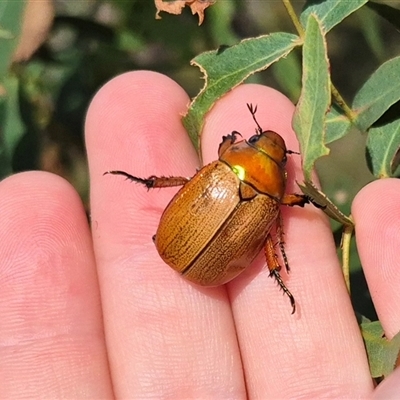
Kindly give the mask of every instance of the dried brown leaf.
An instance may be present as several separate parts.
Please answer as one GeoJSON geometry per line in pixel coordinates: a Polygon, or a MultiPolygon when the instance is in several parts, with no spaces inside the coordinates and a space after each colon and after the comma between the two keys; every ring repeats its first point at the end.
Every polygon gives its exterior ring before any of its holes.
{"type": "Polygon", "coordinates": [[[209,6],[215,3],[216,0],[175,0],[171,1],[155,0],[155,5],[157,9],[156,15],[156,19],[161,19],[159,13],[162,11],[177,15],[181,14],[183,9],[186,5],[190,7],[193,15],[197,13],[199,18],[199,25],[201,25],[204,19],[204,10],[209,6]]]}

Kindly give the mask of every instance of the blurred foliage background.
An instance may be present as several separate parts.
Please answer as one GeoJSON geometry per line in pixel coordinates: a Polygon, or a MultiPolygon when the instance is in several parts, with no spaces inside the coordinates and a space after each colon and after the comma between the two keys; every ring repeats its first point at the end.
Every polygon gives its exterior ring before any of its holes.
{"type": "MultiPolygon", "coordinates": [[[[176,81],[192,96],[196,95],[204,83],[200,71],[188,63],[201,52],[215,49],[222,45],[232,45],[245,38],[278,31],[295,32],[284,6],[279,1],[220,0],[206,10],[204,23],[198,27],[198,19],[186,9],[178,16],[162,13],[162,20],[155,20],[155,2],[147,0],[117,1],[84,0],[69,2],[42,0],[21,1],[8,0],[0,2],[0,178],[14,172],[35,169],[50,171],[64,177],[74,185],[88,208],[88,177],[83,132],[85,114],[91,99],[99,88],[112,77],[129,70],[148,69],[164,73],[176,81]],[[25,32],[25,40],[34,42],[32,53],[18,48],[25,32]],[[27,15],[28,4],[31,9],[27,15]]],[[[367,7],[362,7],[327,35],[333,83],[349,103],[354,94],[378,66],[388,59],[399,54],[400,35],[394,26],[367,7]]],[[[365,160],[365,138],[358,132],[353,132],[330,146],[331,155],[318,161],[317,167],[324,192],[348,215],[353,196],[372,178],[365,160]]],[[[300,93],[301,67],[300,49],[265,71],[252,76],[249,80],[271,86],[285,93],[295,103],[300,93]]],[[[372,319],[376,319],[354,248],[352,259],[352,284],[355,309],[372,319]]],[[[295,0],[294,5],[299,14],[306,2],[295,0]]],[[[340,237],[340,230],[333,224],[336,237],[340,237]]],[[[400,5],[399,1],[389,1],[391,6],[400,5]]]]}

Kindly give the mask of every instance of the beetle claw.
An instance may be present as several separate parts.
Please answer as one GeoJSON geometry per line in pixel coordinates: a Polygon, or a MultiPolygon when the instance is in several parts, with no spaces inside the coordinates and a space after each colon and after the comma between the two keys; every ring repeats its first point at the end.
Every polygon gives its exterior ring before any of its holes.
{"type": "Polygon", "coordinates": [[[322,205],[316,202],[311,196],[305,195],[309,202],[309,203],[313,204],[316,208],[323,210],[325,210],[327,207],[327,205],[322,205]]]}
{"type": "Polygon", "coordinates": [[[235,143],[237,139],[237,135],[238,136],[242,137],[242,134],[240,132],[236,131],[232,131],[231,134],[227,135],[228,136],[223,136],[222,141],[223,139],[223,143],[227,141],[231,142],[229,143],[231,144],[235,143]]]}
{"type": "Polygon", "coordinates": [[[238,136],[242,137],[241,133],[240,133],[236,131],[232,131],[231,134],[222,137],[222,141],[219,146],[218,153],[220,157],[225,151],[227,149],[234,143],[236,142],[238,136]]]}
{"type": "Polygon", "coordinates": [[[289,296],[292,308],[292,314],[291,312],[292,316],[294,314],[296,310],[296,306],[295,301],[293,297],[294,296],[290,297],[289,296]]]}
{"type": "Polygon", "coordinates": [[[289,298],[292,308],[292,314],[294,314],[296,310],[296,305],[295,300],[293,296],[289,290],[284,283],[280,275],[278,270],[274,269],[270,271],[270,275],[271,277],[273,276],[276,280],[281,289],[289,298]]]}
{"type": "Polygon", "coordinates": [[[129,180],[133,182],[140,183],[144,185],[149,189],[153,187],[154,187],[154,181],[156,177],[153,176],[146,179],[139,178],[129,174],[127,172],[123,171],[115,170],[111,170],[113,171],[106,171],[103,175],[109,174],[120,175],[124,176],[127,180],[129,180]]]}

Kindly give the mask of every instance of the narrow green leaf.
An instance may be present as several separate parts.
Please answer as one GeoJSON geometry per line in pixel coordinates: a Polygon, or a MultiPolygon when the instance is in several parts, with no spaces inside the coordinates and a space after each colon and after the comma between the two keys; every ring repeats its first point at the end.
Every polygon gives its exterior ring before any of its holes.
{"type": "Polygon", "coordinates": [[[346,226],[354,227],[354,224],[352,220],[339,210],[339,208],[322,192],[310,181],[305,181],[304,185],[297,183],[302,192],[310,198],[312,199],[316,206],[320,208],[331,218],[346,226]]]}
{"type": "Polygon", "coordinates": [[[17,78],[9,75],[3,80],[6,94],[0,97],[0,178],[10,174],[12,170],[11,165],[12,157],[16,147],[20,140],[24,132],[25,128],[22,122],[19,107],[19,94],[18,96],[19,84],[17,78]]]}
{"type": "Polygon", "coordinates": [[[349,120],[342,110],[336,106],[333,106],[329,111],[326,116],[326,129],[325,144],[328,144],[332,142],[341,138],[346,135],[352,126],[351,122],[349,120]]]}
{"type": "Polygon", "coordinates": [[[302,92],[293,117],[293,127],[299,140],[303,163],[303,169],[306,180],[311,180],[311,173],[315,162],[319,157],[329,154],[329,150],[324,143],[325,121],[325,116],[330,103],[330,91],[329,66],[326,51],[326,43],[319,24],[314,15],[310,15],[307,25],[303,48],[303,65],[302,92]]]}
{"type": "Polygon", "coordinates": [[[230,90],[241,83],[248,77],[258,71],[266,69],[270,65],[286,55],[296,46],[300,44],[298,36],[287,33],[280,32],[272,34],[244,40],[236,45],[218,50],[203,53],[193,59],[191,63],[198,66],[204,74],[205,84],[198,96],[194,99],[187,114],[182,121],[187,129],[193,143],[198,146],[199,138],[205,115],[213,105],[213,103],[230,90]]]}
{"type": "Polygon", "coordinates": [[[395,365],[400,352],[400,333],[396,334],[390,341],[386,339],[381,325],[379,321],[370,322],[368,319],[364,318],[361,324],[361,330],[368,356],[371,374],[372,378],[387,377],[395,369],[395,365]]]}
{"type": "Polygon", "coordinates": [[[370,170],[377,178],[383,178],[392,176],[398,166],[397,154],[400,148],[400,120],[397,120],[383,126],[371,128],[368,133],[367,144],[366,143],[367,151],[367,159],[370,170]]]}
{"type": "Polygon", "coordinates": [[[4,39],[6,40],[10,40],[14,38],[14,37],[11,31],[7,30],[5,30],[0,27],[0,40],[4,39]]]}
{"type": "Polygon", "coordinates": [[[287,55],[287,57],[283,58],[278,62],[273,64],[271,68],[275,78],[280,86],[292,101],[296,103],[300,95],[301,91],[301,62],[295,51],[293,51],[287,55]]]}
{"type": "Polygon", "coordinates": [[[369,0],[353,0],[349,1],[337,0],[328,0],[324,1],[316,0],[308,0],[300,17],[303,26],[306,26],[308,18],[311,14],[316,14],[318,19],[321,23],[323,32],[325,33],[329,32],[332,28],[338,24],[348,16],[364,5],[369,0]]]}
{"type": "Polygon", "coordinates": [[[400,57],[396,57],[386,62],[379,67],[362,87],[356,95],[352,107],[356,114],[355,123],[360,130],[364,132],[376,121],[381,117],[388,108],[395,103],[400,100],[400,57]]]}
{"type": "Polygon", "coordinates": [[[381,29],[382,25],[382,20],[377,14],[370,10],[366,7],[363,7],[358,14],[358,20],[360,23],[360,28],[365,40],[369,46],[373,54],[382,64],[388,57],[385,55],[388,53],[388,49],[386,45],[385,30],[381,29]]]}
{"type": "Polygon", "coordinates": [[[368,7],[374,11],[379,15],[385,19],[399,30],[400,30],[400,10],[397,8],[391,7],[390,5],[386,4],[382,4],[376,3],[370,0],[367,4],[368,7]]]}
{"type": "Polygon", "coordinates": [[[25,1],[10,1],[1,3],[0,24],[0,81],[6,73],[10,65],[13,52],[17,45],[21,26],[23,12],[25,8],[25,1]]]}
{"type": "Polygon", "coordinates": [[[223,43],[227,45],[232,45],[238,42],[238,38],[234,30],[234,24],[232,23],[236,12],[238,11],[238,5],[233,2],[229,1],[218,1],[211,6],[207,11],[207,22],[209,26],[210,32],[214,40],[214,43],[223,43]]]}

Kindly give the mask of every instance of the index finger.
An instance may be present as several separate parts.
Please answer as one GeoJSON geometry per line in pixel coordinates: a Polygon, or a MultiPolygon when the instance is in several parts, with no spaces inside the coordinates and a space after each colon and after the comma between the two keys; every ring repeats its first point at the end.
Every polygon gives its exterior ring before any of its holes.
{"type": "Polygon", "coordinates": [[[178,188],[146,190],[143,186],[124,180],[122,176],[102,175],[105,171],[113,169],[124,170],[134,175],[145,178],[151,175],[193,175],[200,163],[181,122],[181,117],[190,101],[182,88],[165,76],[145,71],[140,71],[119,76],[102,88],[93,101],[86,121],[86,135],[91,178],[91,194],[93,237],[104,312],[104,322],[115,392],[118,397],[139,398],[149,397],[156,398],[222,398],[229,392],[232,398],[244,397],[245,391],[240,359],[229,302],[224,287],[203,289],[190,285],[161,260],[151,239],[155,232],[163,210],[178,188]]]}
{"type": "MultiPolygon", "coordinates": [[[[270,278],[264,255],[260,255],[254,264],[228,285],[228,291],[231,301],[245,373],[247,387],[250,397],[298,397],[299,393],[311,395],[359,396],[368,393],[372,388],[364,347],[349,296],[346,289],[328,221],[321,211],[309,204],[304,209],[281,206],[284,218],[285,248],[291,270],[289,276],[283,272],[284,281],[295,298],[298,312],[292,316],[288,298],[281,293],[275,281],[270,278]]],[[[294,107],[292,103],[280,93],[270,88],[258,85],[242,85],[220,100],[207,116],[203,135],[204,158],[206,162],[214,158],[221,133],[237,130],[246,138],[254,134],[255,125],[245,103],[257,105],[257,119],[263,130],[274,130],[284,138],[288,149],[298,150],[298,144],[291,123],[294,107]]],[[[302,181],[301,156],[291,155],[287,166],[288,174],[287,193],[300,192],[294,181],[302,181]]]]}

